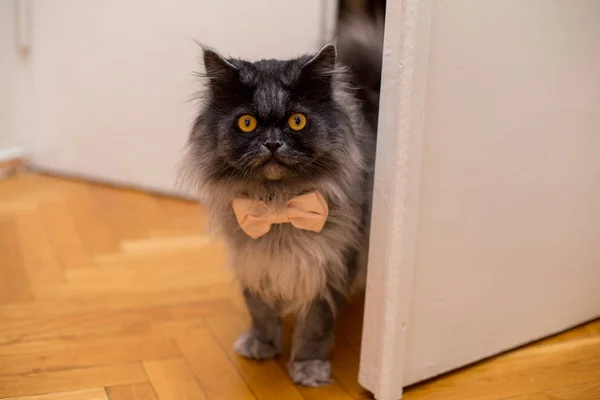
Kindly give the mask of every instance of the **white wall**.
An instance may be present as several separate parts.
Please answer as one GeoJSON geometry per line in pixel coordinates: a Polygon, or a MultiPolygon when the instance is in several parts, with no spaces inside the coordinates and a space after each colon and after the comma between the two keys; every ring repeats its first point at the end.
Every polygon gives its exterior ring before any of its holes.
{"type": "Polygon", "coordinates": [[[14,9],[14,2],[4,0],[0,2],[0,102],[0,148],[6,147],[11,142],[14,128],[12,104],[12,93],[13,91],[11,77],[13,76],[12,71],[12,52],[14,45],[14,37],[13,33],[15,28],[14,9]]]}
{"type": "MultiPolygon", "coordinates": [[[[323,9],[331,3],[323,0],[310,0],[302,2],[258,0],[250,2],[231,0],[214,1],[180,0],[103,0],[33,0],[33,29],[31,71],[33,91],[28,109],[33,126],[27,134],[34,164],[45,169],[169,192],[175,191],[175,171],[195,110],[192,98],[199,87],[191,72],[199,70],[200,48],[194,43],[194,39],[215,47],[223,53],[253,59],[264,57],[289,57],[303,52],[314,51],[322,44],[324,30],[323,9]]],[[[4,8],[10,0],[1,0],[4,8]]]]}
{"type": "Polygon", "coordinates": [[[394,0],[388,19],[374,213],[361,379],[381,399],[394,399],[400,394],[397,382],[412,384],[600,316],[600,57],[600,3],[596,0],[456,0],[452,1],[394,0]]]}
{"type": "Polygon", "coordinates": [[[29,70],[28,57],[22,53],[17,36],[17,2],[12,0],[0,0],[0,160],[8,149],[22,148],[26,141],[25,137],[27,130],[27,109],[26,105],[29,94],[29,83],[28,76],[29,70]]]}

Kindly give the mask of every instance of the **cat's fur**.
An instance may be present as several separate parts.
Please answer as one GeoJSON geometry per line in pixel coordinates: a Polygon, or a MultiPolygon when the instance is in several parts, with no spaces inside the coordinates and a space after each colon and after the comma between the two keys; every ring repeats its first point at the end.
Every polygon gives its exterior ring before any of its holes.
{"type": "Polygon", "coordinates": [[[203,51],[207,82],[202,105],[189,138],[188,152],[184,164],[186,176],[194,180],[211,215],[211,226],[223,235],[230,249],[232,265],[241,284],[252,320],[250,331],[239,338],[234,347],[240,355],[257,359],[273,357],[280,352],[281,316],[291,311],[297,315],[290,371],[293,382],[317,387],[330,381],[330,366],[327,359],[332,343],[336,309],[342,305],[353,287],[364,275],[368,235],[378,96],[378,86],[371,83],[380,76],[380,50],[363,52],[364,57],[346,52],[358,50],[352,43],[363,45],[365,37],[363,31],[358,38],[350,34],[339,39],[339,54],[333,45],[325,46],[319,53],[285,61],[264,60],[253,63],[237,59],[226,59],[210,48],[203,51]],[[329,205],[329,215],[323,231],[317,233],[298,229],[289,224],[275,224],[267,234],[254,241],[241,230],[232,209],[232,201],[237,195],[262,200],[283,209],[290,198],[312,190],[319,190],[329,205]],[[243,114],[255,115],[259,123],[255,132],[243,133],[236,126],[237,117],[243,114]],[[294,132],[286,124],[288,115],[302,111],[308,118],[308,125],[300,132],[294,132]],[[368,62],[368,83],[362,87],[358,66],[368,62]],[[264,146],[270,142],[276,142],[281,146],[273,154],[264,146]]]}

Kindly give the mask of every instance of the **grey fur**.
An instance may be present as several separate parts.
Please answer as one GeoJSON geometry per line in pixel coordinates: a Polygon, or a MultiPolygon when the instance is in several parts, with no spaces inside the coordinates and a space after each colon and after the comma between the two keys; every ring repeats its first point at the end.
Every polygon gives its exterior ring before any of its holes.
{"type": "Polygon", "coordinates": [[[270,341],[264,341],[259,338],[258,330],[251,328],[249,331],[241,335],[236,341],[233,346],[233,350],[239,355],[249,359],[253,359],[259,361],[272,358],[281,353],[281,348],[280,344],[276,345],[270,341]]]}
{"type": "Polygon", "coordinates": [[[334,307],[329,301],[322,299],[314,300],[306,315],[298,319],[294,333],[294,337],[292,351],[292,361],[322,360],[326,360],[332,347],[334,342],[335,308],[340,307],[343,303],[343,297],[338,294],[334,300],[334,307]]]}
{"type": "Polygon", "coordinates": [[[358,94],[362,89],[354,87],[347,68],[336,62],[336,50],[329,44],[317,54],[287,61],[265,60],[254,63],[233,59],[225,59],[214,51],[205,49],[204,56],[208,79],[201,109],[191,133],[182,172],[187,181],[195,184],[210,212],[212,230],[216,228],[228,244],[232,267],[244,290],[245,300],[252,318],[250,330],[239,338],[234,347],[237,354],[254,359],[273,357],[281,352],[281,316],[290,312],[297,316],[289,373],[294,382],[309,386],[318,386],[329,382],[331,368],[327,359],[332,345],[336,311],[365,275],[374,155],[376,120],[366,114],[358,94]],[[284,207],[290,198],[312,190],[320,191],[328,203],[330,215],[321,233],[299,230],[288,224],[274,225],[269,233],[255,240],[248,237],[240,228],[231,207],[232,199],[241,195],[284,207]],[[255,114],[263,126],[251,136],[242,136],[234,127],[235,116],[246,113],[255,114]],[[288,130],[283,123],[291,112],[304,112],[311,124],[304,137],[288,130]],[[263,162],[274,156],[286,167],[278,167],[281,174],[270,174],[263,162]],[[269,155],[262,144],[269,139],[283,142],[280,153],[269,155]],[[332,110],[325,116],[324,110],[332,110]]]}
{"type": "Polygon", "coordinates": [[[294,383],[309,387],[318,387],[331,383],[331,363],[327,360],[308,360],[306,361],[294,361],[290,362],[288,369],[290,377],[294,383]]]}
{"type": "Polygon", "coordinates": [[[248,290],[244,290],[244,298],[252,320],[250,330],[238,338],[234,345],[234,351],[244,357],[251,359],[262,360],[273,357],[281,353],[281,346],[282,324],[281,311],[264,303],[261,298],[248,290]]]}

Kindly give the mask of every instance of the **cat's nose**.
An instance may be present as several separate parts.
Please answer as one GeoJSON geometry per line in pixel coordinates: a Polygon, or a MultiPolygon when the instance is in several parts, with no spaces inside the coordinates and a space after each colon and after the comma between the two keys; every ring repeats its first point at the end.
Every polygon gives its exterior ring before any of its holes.
{"type": "Polygon", "coordinates": [[[273,153],[279,148],[283,145],[283,143],[279,141],[268,141],[263,143],[263,145],[273,153]]]}

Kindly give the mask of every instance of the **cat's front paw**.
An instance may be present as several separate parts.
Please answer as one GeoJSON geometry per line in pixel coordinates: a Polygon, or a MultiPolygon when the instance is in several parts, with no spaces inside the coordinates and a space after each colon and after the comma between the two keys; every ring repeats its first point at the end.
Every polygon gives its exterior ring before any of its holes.
{"type": "Polygon", "coordinates": [[[241,335],[234,344],[233,349],[237,354],[246,358],[257,360],[263,360],[272,358],[281,353],[281,346],[272,342],[268,342],[262,341],[251,332],[248,332],[241,335]]]}
{"type": "Polygon", "coordinates": [[[331,377],[331,365],[329,361],[325,360],[309,360],[305,361],[291,361],[289,365],[289,374],[293,382],[300,385],[311,387],[318,387],[326,385],[332,382],[331,377]]]}

